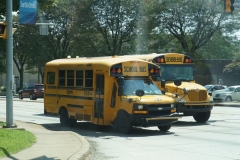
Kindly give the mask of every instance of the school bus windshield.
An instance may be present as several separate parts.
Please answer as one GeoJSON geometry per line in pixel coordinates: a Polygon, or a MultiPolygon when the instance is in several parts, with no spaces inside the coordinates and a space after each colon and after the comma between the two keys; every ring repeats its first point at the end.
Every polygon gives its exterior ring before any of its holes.
{"type": "Polygon", "coordinates": [[[161,69],[161,76],[159,76],[155,78],[153,76],[154,80],[175,80],[177,79],[183,81],[193,81],[194,76],[193,67],[192,65],[182,65],[184,64],[178,65],[173,65],[167,64],[169,65],[160,65],[161,69]]]}
{"type": "Polygon", "coordinates": [[[162,93],[158,88],[151,80],[136,79],[132,80],[134,79],[125,79],[124,84],[124,95],[135,95],[136,90],[142,89],[145,93],[145,95],[162,95],[162,93]]]}

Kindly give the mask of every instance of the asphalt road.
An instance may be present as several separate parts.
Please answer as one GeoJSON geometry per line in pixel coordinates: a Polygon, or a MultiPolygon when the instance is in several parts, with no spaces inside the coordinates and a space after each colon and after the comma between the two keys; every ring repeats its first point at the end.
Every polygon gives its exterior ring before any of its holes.
{"type": "MultiPolygon", "coordinates": [[[[100,128],[88,122],[78,122],[77,125],[72,128],[64,128],[60,126],[58,117],[46,117],[43,113],[43,100],[31,101],[23,99],[25,100],[17,100],[13,102],[14,116],[14,120],[19,120],[41,124],[50,130],[60,131],[67,130],[75,132],[85,137],[92,144],[92,153],[88,160],[136,160],[134,159],[141,160],[151,159],[162,160],[180,160],[184,159],[199,160],[240,160],[240,152],[239,148],[240,144],[240,107],[233,107],[215,106],[209,121],[203,124],[196,123],[192,117],[182,117],[176,124],[175,122],[169,132],[165,133],[160,133],[157,127],[143,128],[135,128],[132,133],[127,135],[116,132],[110,127],[100,128]]],[[[6,112],[6,103],[4,99],[0,99],[0,117],[5,118],[6,112]]]]}

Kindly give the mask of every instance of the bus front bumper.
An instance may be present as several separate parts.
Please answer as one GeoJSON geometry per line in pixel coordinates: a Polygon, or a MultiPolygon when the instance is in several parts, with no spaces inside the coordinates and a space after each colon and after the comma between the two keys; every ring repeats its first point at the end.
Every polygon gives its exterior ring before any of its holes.
{"type": "Polygon", "coordinates": [[[213,103],[176,103],[176,108],[177,112],[187,112],[194,113],[203,112],[207,112],[212,110],[214,105],[216,104],[213,103]]]}
{"type": "Polygon", "coordinates": [[[177,122],[179,118],[181,118],[179,114],[177,113],[173,113],[173,114],[165,116],[153,117],[152,117],[148,115],[134,115],[136,114],[130,115],[130,119],[133,125],[133,126],[137,126],[148,127],[155,126],[170,125],[175,122],[177,122]]]}

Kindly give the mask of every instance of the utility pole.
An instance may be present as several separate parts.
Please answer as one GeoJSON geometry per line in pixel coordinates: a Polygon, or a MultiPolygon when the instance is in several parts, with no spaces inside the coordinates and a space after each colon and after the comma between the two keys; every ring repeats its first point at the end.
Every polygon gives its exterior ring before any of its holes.
{"type": "Polygon", "coordinates": [[[3,127],[7,128],[12,128],[17,126],[14,124],[13,123],[13,97],[12,93],[13,79],[13,43],[12,24],[12,0],[6,0],[6,8],[7,14],[6,14],[7,32],[7,37],[6,56],[6,64],[7,62],[6,71],[6,126],[3,127]]]}

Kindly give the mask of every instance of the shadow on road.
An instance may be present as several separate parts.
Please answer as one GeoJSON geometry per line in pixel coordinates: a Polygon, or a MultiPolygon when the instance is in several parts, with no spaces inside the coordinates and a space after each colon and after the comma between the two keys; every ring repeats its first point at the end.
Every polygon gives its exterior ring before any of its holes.
{"type": "Polygon", "coordinates": [[[164,135],[162,136],[174,134],[176,133],[172,132],[171,133],[171,129],[167,132],[160,132],[157,126],[155,130],[146,128],[140,128],[142,127],[136,128],[138,127],[133,127],[131,133],[127,134],[122,134],[115,130],[110,126],[98,126],[93,124],[89,122],[79,122],[73,127],[63,127],[59,124],[42,124],[42,126],[49,130],[56,131],[72,131],[79,134],[83,136],[98,137],[104,138],[104,137],[108,139],[110,138],[109,136],[128,137],[134,137],[155,136],[164,135]]]}

